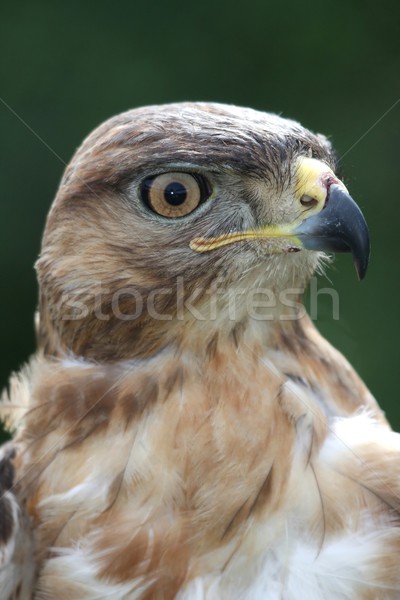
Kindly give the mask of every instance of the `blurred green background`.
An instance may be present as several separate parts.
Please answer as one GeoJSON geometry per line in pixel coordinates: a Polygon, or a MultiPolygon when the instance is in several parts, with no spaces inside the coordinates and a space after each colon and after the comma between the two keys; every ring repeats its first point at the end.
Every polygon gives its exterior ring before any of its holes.
{"type": "MultiPolygon", "coordinates": [[[[396,1],[284,1],[248,0],[156,1],[36,2],[3,0],[0,12],[0,116],[1,146],[0,176],[1,226],[1,384],[6,385],[9,373],[19,367],[34,350],[33,317],[37,294],[33,264],[37,257],[44,220],[64,167],[78,144],[99,122],[120,111],[145,104],[184,100],[216,100],[281,113],[330,136],[343,161],[345,181],[364,212],[371,228],[372,256],[367,280],[358,284],[350,257],[341,255],[327,274],[340,296],[340,321],[332,320],[329,297],[319,299],[318,327],[352,362],[387,413],[394,427],[400,429],[399,385],[399,242],[400,4],[396,1]]],[[[322,279],[319,286],[329,285],[328,279],[322,279]]]]}

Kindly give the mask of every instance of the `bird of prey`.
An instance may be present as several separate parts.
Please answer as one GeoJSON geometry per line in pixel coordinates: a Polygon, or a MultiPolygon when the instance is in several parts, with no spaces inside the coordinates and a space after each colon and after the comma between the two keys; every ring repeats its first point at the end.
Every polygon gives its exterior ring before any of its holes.
{"type": "Polygon", "coordinates": [[[0,411],[14,437],[2,450],[0,465],[0,598],[26,600],[218,600],[388,600],[400,598],[400,436],[392,431],[374,398],[342,355],[320,336],[302,305],[302,293],[313,274],[324,266],[329,252],[351,252],[360,279],[365,275],[369,252],[368,230],[363,215],[338,176],[335,157],[328,140],[285,118],[245,108],[209,103],[180,103],[134,109],[107,120],[82,143],[65,172],[47,220],[37,269],[40,291],[37,325],[37,353],[11,381],[0,411]]]}

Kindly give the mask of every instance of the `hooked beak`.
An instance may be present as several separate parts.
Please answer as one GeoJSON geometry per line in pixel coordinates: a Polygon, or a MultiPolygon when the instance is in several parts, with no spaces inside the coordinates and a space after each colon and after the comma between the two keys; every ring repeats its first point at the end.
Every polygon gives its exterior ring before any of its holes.
{"type": "Polygon", "coordinates": [[[268,239],[274,242],[270,249],[271,253],[295,252],[304,249],[316,251],[351,252],[353,257],[357,274],[360,281],[365,276],[369,260],[370,246],[368,228],[362,212],[349,194],[345,186],[324,162],[312,158],[300,157],[296,165],[296,181],[295,196],[300,205],[309,207],[305,210],[302,208],[300,217],[290,224],[265,225],[255,230],[231,232],[217,237],[196,238],[191,241],[190,247],[197,252],[205,252],[240,241],[255,239],[268,239]]]}
{"type": "Polygon", "coordinates": [[[358,277],[361,281],[364,277],[368,266],[370,251],[369,233],[365,219],[359,207],[345,189],[337,184],[330,184],[325,204],[320,212],[304,220],[293,232],[300,241],[304,249],[340,252],[351,252],[358,277]]]}

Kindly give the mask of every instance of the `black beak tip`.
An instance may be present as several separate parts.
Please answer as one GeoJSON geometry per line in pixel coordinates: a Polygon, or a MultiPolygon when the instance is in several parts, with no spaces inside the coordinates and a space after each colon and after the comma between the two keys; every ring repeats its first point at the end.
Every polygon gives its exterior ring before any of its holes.
{"type": "Polygon", "coordinates": [[[360,218],[358,221],[358,225],[352,235],[353,244],[351,245],[350,249],[352,253],[354,263],[358,278],[360,281],[364,279],[367,271],[370,257],[370,241],[368,228],[360,211],[360,218]]]}
{"type": "Polygon", "coordinates": [[[361,260],[358,258],[354,258],[354,263],[356,271],[359,281],[362,281],[365,277],[367,271],[368,265],[368,259],[366,260],[361,260]]]}

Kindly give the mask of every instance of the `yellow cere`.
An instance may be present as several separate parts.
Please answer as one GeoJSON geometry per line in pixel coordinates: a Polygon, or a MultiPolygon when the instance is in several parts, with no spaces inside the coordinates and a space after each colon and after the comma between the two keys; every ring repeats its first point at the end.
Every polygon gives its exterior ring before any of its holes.
{"type": "Polygon", "coordinates": [[[298,159],[296,166],[296,179],[295,196],[299,199],[304,196],[308,196],[317,200],[319,205],[325,202],[327,193],[326,180],[332,178],[335,182],[340,183],[329,166],[319,160],[306,157],[302,157],[298,159]]]}

